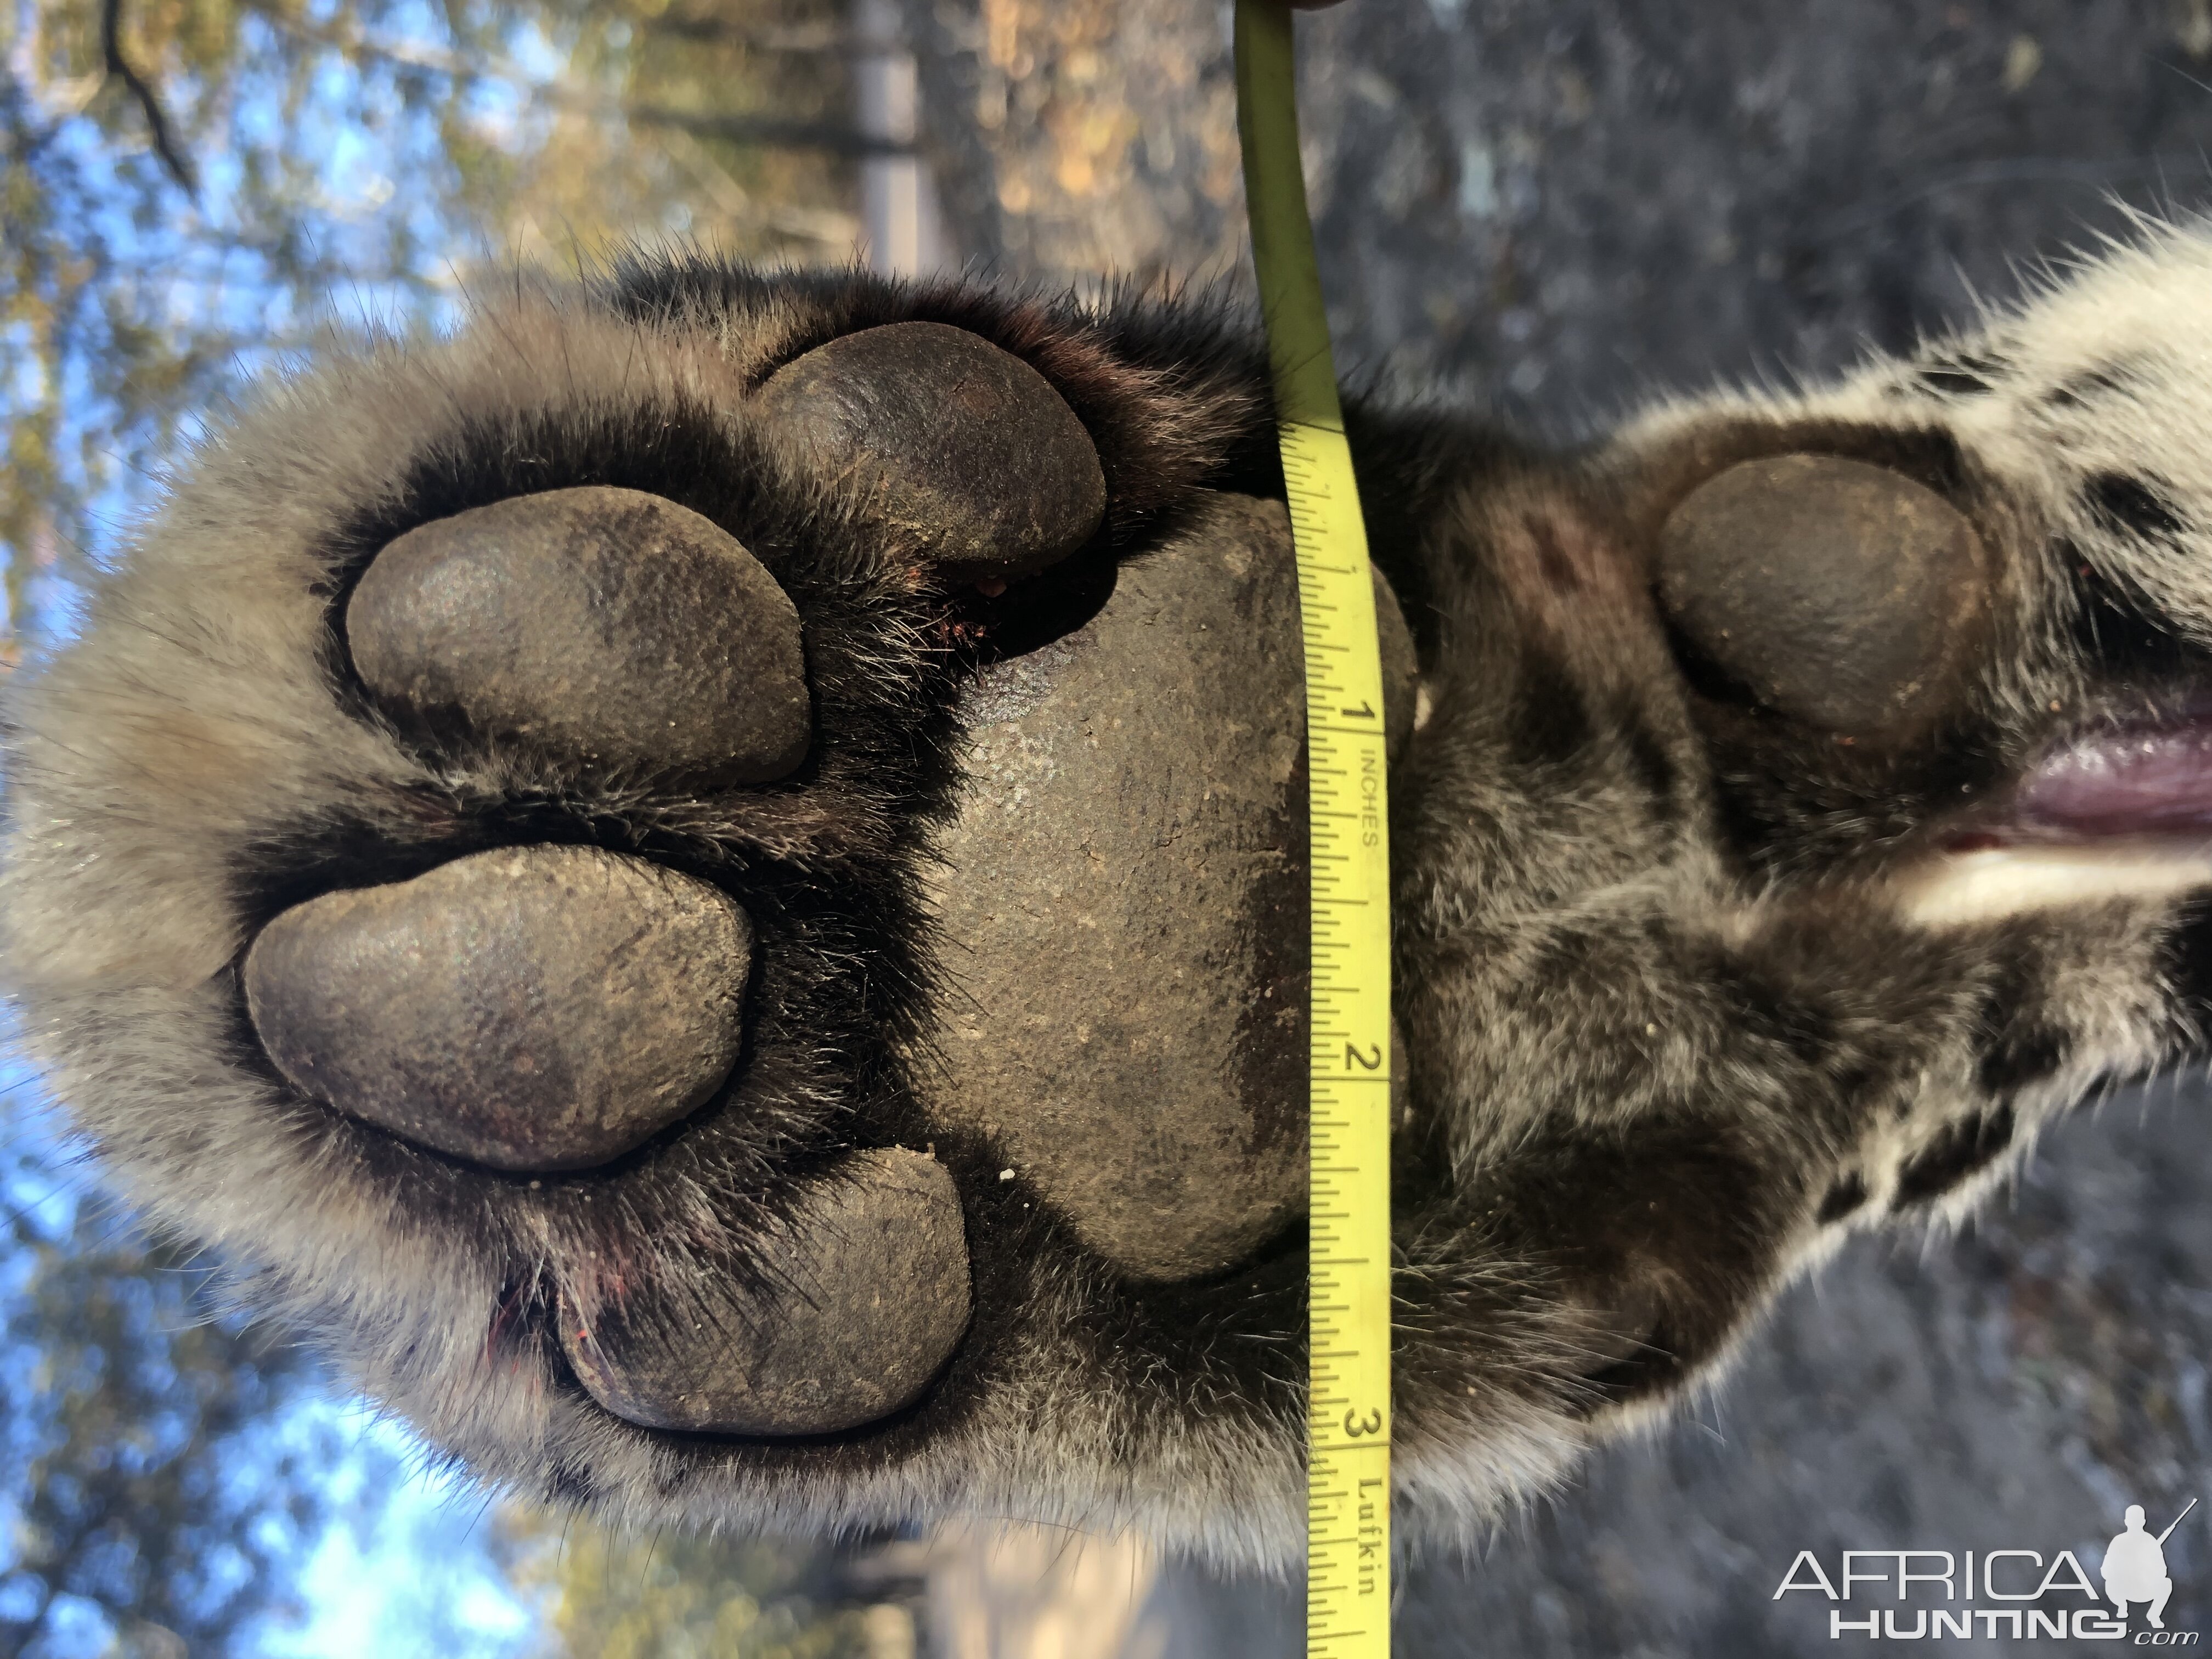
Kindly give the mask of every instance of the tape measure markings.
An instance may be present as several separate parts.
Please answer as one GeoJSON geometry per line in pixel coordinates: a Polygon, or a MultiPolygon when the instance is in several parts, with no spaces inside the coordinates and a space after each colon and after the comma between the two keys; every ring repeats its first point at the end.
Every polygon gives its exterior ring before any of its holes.
{"type": "Polygon", "coordinates": [[[1349,448],[1345,439],[1298,161],[1289,11],[1276,0],[1238,0],[1235,25],[1239,118],[1255,249],[1277,404],[1287,501],[1297,556],[1307,696],[1311,926],[1308,1626],[1310,1659],[1383,1659],[1389,1648],[1389,977],[1386,751],[1375,600],[1349,448]]]}

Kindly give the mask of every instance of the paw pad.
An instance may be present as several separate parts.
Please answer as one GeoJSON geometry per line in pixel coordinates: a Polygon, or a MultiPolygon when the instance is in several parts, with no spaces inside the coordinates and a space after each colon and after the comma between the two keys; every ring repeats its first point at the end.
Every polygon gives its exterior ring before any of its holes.
{"type": "Polygon", "coordinates": [[[785,1436],[832,1432],[877,1420],[914,1401],[951,1352],[969,1319],[969,1270],[962,1216],[951,1176],[932,1158],[898,1148],[855,1152],[805,1187],[784,1228],[763,1240],[754,1273],[763,1290],[748,1294],[736,1273],[704,1273],[687,1282],[659,1279],[629,1286],[595,1316],[564,1305],[561,1320],[562,1348],[586,1391],[614,1414],[645,1426],[691,1431],[785,1436]]]}
{"type": "Polygon", "coordinates": [[[1660,538],[1659,595],[1674,625],[1701,655],[1763,704],[1826,730],[1875,734],[1917,732],[1942,713],[1972,650],[1989,599],[1988,557],[1967,519],[1933,490],[1887,469],[1832,456],[1796,454],[1741,463],[1694,489],[1669,516],[1660,538]]]}
{"type": "Polygon", "coordinates": [[[263,930],[246,956],[242,974],[250,1017],[270,1058],[296,1086],[340,1110],[420,1144],[501,1170],[554,1171],[601,1164],[691,1111],[714,1093],[738,1056],[751,930],[739,908],[713,887],[642,860],[582,848],[542,846],[474,854],[401,883],[327,893],[286,911],[263,930]]]}
{"type": "Polygon", "coordinates": [[[1297,642],[1296,570],[1285,515],[1274,506],[1222,501],[1121,578],[1105,608],[1065,643],[989,671],[972,696],[963,809],[939,842],[943,861],[933,896],[960,979],[921,1086],[937,1121],[991,1134],[1094,1249],[1135,1277],[1169,1281],[1223,1270],[1279,1231],[1303,1207],[1308,1176],[1303,1106],[1308,989],[1303,672],[1297,642]]]}
{"type": "Polygon", "coordinates": [[[762,386],[755,404],[762,415],[786,424],[814,469],[826,477],[857,475],[870,483],[866,514],[876,526],[919,543],[951,578],[1018,574],[1049,565],[1089,540],[1103,519],[1107,488],[1097,451],[1075,413],[1037,370],[969,331],[936,323],[906,321],[842,337],[787,363],[762,386]]]}
{"type": "Polygon", "coordinates": [[[700,514],[665,499],[629,489],[588,486],[514,498],[424,525],[386,546],[357,585],[346,609],[347,639],[356,672],[388,712],[407,724],[455,717],[474,732],[521,739],[556,758],[589,771],[696,772],[725,782],[758,782],[786,775],[805,755],[811,718],[796,608],[767,570],[732,537],[700,514]]]}

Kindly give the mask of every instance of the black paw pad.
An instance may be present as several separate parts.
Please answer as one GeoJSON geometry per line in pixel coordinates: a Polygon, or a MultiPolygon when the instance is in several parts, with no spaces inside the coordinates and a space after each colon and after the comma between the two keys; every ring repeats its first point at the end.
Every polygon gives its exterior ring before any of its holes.
{"type": "Polygon", "coordinates": [[[951,580],[1023,574],[1052,563],[1090,540],[1103,519],[1107,489],[1097,450],[1074,413],[1038,371],[969,331],[937,323],[906,321],[842,337],[787,363],[763,385],[754,400],[757,411],[787,425],[821,477],[858,475],[871,487],[866,512],[882,526],[920,544],[951,580]]]}
{"type": "Polygon", "coordinates": [[[705,517],[658,495],[596,486],[517,497],[422,526],[383,548],[357,586],[345,610],[348,642],[357,673],[387,710],[407,722],[455,717],[474,732],[517,738],[586,771],[702,772],[731,783],[781,777],[805,757],[811,727],[799,618],[793,604],[764,568],[737,541],[705,517]]]}
{"type": "Polygon", "coordinates": [[[1304,720],[1294,556],[1281,507],[1224,498],[1120,579],[1110,600],[1085,628],[1049,648],[985,672],[969,692],[962,811],[939,838],[934,903],[945,938],[958,941],[959,996],[945,1000],[920,1090],[937,1123],[988,1135],[1090,1247],[1137,1279],[1173,1281],[1226,1269],[1275,1235],[1304,1206],[1308,1176],[1304,1114],[1308,1000],[1304,720]]]}
{"type": "Polygon", "coordinates": [[[597,1313],[580,1311],[574,1290],[563,1297],[560,1337],[571,1365],[590,1395],[613,1414],[647,1427],[744,1435],[791,1436],[833,1432],[872,1422],[909,1405],[953,1350],[969,1318],[969,1272],[960,1209],[950,1174],[928,1157],[889,1149],[855,1152],[805,1189],[783,1229],[763,1242],[750,1291],[736,1273],[696,1267],[679,1277],[596,1287],[597,1313]]]}
{"type": "Polygon", "coordinates": [[[1728,469],[1692,492],[1671,514],[1660,535],[1659,597],[1675,629],[1703,661],[1766,707],[1838,733],[1904,735],[1921,731],[1946,708],[1973,650],[1988,604],[1990,566],[1980,540],[1964,515],[1929,489],[1886,469],[1836,457],[1796,454],[1747,462],[1728,469]]]}
{"type": "Polygon", "coordinates": [[[505,1170],[546,1171],[595,1166],[632,1147],[709,1098],[736,1061],[752,929],[741,910],[718,890],[645,861],[582,848],[546,846],[477,853],[395,884],[328,893],[285,911],[259,933],[242,973],[250,1018],[270,1060],[297,1087],[342,1111],[424,1146],[505,1170]]]}

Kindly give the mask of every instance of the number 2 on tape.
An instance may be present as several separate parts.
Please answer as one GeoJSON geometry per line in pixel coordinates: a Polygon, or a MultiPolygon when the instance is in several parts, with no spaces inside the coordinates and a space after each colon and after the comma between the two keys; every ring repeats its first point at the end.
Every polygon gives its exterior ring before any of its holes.
{"type": "Polygon", "coordinates": [[[1364,532],[1337,393],[1300,167],[1294,100],[1290,10],[1277,0],[1237,0],[1236,46],[1240,137],[1298,573],[1310,766],[1311,941],[1308,1645],[1309,1659],[1382,1659],[1389,1649],[1390,1243],[1389,1233],[1390,1001],[1386,757],[1380,659],[1364,532]]]}

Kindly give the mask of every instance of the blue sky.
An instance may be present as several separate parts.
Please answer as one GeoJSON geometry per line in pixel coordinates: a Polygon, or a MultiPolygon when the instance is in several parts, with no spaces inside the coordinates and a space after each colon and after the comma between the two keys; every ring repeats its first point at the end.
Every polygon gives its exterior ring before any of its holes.
{"type": "MultiPolygon", "coordinates": [[[[287,120],[276,76],[256,70],[252,52],[234,92],[229,147],[197,150],[198,200],[170,191],[167,214],[147,217],[136,195],[118,183],[81,221],[118,259],[116,282],[140,283],[155,316],[178,330],[213,322],[245,338],[294,336],[318,315],[448,322],[454,305],[449,269],[477,252],[483,238],[449,215],[436,177],[437,134],[388,84],[332,58],[318,69],[307,102],[287,120]],[[430,284],[357,281],[337,294],[295,292],[275,281],[266,258],[225,242],[243,228],[246,154],[256,150],[310,164],[318,181],[315,220],[301,228],[321,255],[349,269],[377,271],[396,228],[411,231],[424,255],[416,269],[430,284]]],[[[284,1408],[248,1437],[235,1478],[250,1482],[283,1454],[325,1460],[319,1481],[333,1508],[330,1524],[296,1548],[297,1590],[308,1609],[302,1625],[255,1632],[252,1652],[333,1659],[369,1655],[513,1656],[536,1647],[548,1608],[513,1591],[489,1551],[489,1511],[483,1494],[430,1468],[408,1432],[326,1389],[284,1408]]],[[[87,1192],[84,1177],[58,1158],[27,1072],[0,1053],[0,1199],[30,1216],[46,1238],[65,1238],[87,1192]]],[[[144,501],[152,481],[120,465],[94,490],[94,562],[111,552],[144,501]]],[[[526,100],[519,88],[485,86],[469,102],[482,130],[527,137],[526,100]]],[[[90,118],[67,121],[55,138],[94,180],[114,176],[111,142],[90,118]]],[[[82,363],[64,374],[65,447],[106,418],[82,363]]],[[[96,1653],[106,1644],[106,1622],[95,1607],[64,1608],[53,1632],[60,1651],[96,1653]]],[[[380,32],[436,47],[444,43],[438,10],[410,2],[380,19],[380,32]]],[[[559,54],[534,33],[514,31],[507,51],[533,81],[559,70],[559,54]]],[[[74,592],[57,575],[34,605],[49,643],[69,632],[74,592]]],[[[19,1298],[25,1279],[21,1255],[0,1265],[0,1294],[19,1298]]],[[[0,427],[39,387],[0,385],[0,427]]],[[[268,355],[246,349],[229,364],[234,378],[269,367],[268,355]]],[[[198,89],[171,85],[164,92],[183,111],[198,89]]],[[[0,1573],[15,1552],[9,1528],[0,1525],[0,1573]]],[[[0,1523],[15,1496],[0,1490],[0,1523]]],[[[311,8],[312,17],[335,15],[326,3],[311,8]]]]}
{"type": "MultiPolygon", "coordinates": [[[[264,1625],[249,1639],[251,1651],[291,1659],[356,1659],[420,1653],[463,1659],[507,1659],[535,1650],[551,1608],[544,1598],[526,1599],[510,1586],[491,1550],[490,1507],[483,1491],[432,1468],[418,1440],[356,1400],[325,1388],[295,1401],[251,1431],[224,1474],[251,1487],[289,1454],[320,1468],[316,1479],[331,1509],[324,1528],[295,1548],[294,1587],[308,1612],[301,1625],[264,1625]]],[[[66,1238],[93,1191],[50,1134],[34,1079],[17,1060],[0,1060],[5,1134],[0,1198],[49,1239],[66,1238]]],[[[106,1645],[108,1626],[97,1609],[85,1605],[59,1617],[62,1653],[98,1654],[106,1645]]],[[[20,1249],[0,1261],[0,1296],[20,1297],[27,1264],[20,1249]]],[[[12,1528],[0,1528],[0,1574],[13,1563],[12,1528]]],[[[0,1488],[0,1521],[6,1521],[16,1494],[0,1488]]]]}
{"type": "Polygon", "coordinates": [[[261,1652],[303,1659],[338,1659],[419,1653],[498,1659],[530,1651],[550,1607],[520,1598],[487,1551],[489,1510],[481,1493],[465,1484],[422,1469],[417,1443],[401,1429],[351,1402],[325,1396],[301,1407],[301,1421],[279,1425],[279,1433],[334,1430],[349,1440],[352,1450],[331,1468],[325,1486],[343,1511],[301,1560],[298,1588],[311,1613],[302,1627],[264,1638],[261,1652]],[[379,1470],[394,1462],[413,1469],[386,1490],[377,1489],[379,1470]]]}

